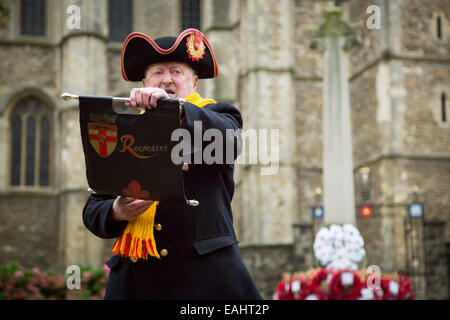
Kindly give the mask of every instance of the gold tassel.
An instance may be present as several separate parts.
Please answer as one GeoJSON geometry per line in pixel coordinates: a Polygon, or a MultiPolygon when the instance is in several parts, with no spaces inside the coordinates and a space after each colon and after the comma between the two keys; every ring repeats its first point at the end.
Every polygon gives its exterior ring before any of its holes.
{"type": "Polygon", "coordinates": [[[119,255],[130,258],[131,260],[135,261],[140,258],[143,259],[147,259],[149,255],[159,259],[161,258],[157,250],[153,232],[154,228],[154,219],[158,202],[156,200],[145,212],[140,215],[133,221],[129,221],[125,229],[113,245],[112,252],[115,255],[119,255]]]}

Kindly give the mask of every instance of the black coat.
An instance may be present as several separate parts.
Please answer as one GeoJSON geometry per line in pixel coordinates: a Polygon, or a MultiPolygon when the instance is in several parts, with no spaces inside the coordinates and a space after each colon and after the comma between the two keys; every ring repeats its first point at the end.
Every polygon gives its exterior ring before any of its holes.
{"type": "MultiPolygon", "coordinates": [[[[196,207],[176,203],[160,202],[155,215],[155,224],[162,224],[162,229],[154,232],[157,250],[167,249],[168,255],[159,260],[152,257],[134,262],[124,257],[114,256],[106,263],[111,269],[105,299],[262,299],[242,261],[233,225],[232,211],[230,204],[234,193],[233,164],[209,164],[189,164],[189,170],[183,173],[186,198],[198,200],[200,204],[196,207]]],[[[185,126],[193,136],[194,120],[201,120],[203,130],[215,128],[224,133],[224,146],[231,142],[236,143],[239,138],[226,138],[225,129],[242,129],[242,119],[238,109],[228,103],[211,104],[201,108],[186,102],[184,106],[185,126]]],[[[93,233],[102,238],[117,238],[126,226],[126,222],[118,222],[111,219],[111,209],[115,196],[92,194],[88,199],[83,212],[83,220],[86,227],[93,233]]]]}

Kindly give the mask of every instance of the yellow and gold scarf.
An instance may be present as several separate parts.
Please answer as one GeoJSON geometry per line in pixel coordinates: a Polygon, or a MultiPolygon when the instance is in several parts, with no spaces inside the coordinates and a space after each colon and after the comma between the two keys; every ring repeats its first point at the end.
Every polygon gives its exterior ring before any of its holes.
{"type": "MultiPolygon", "coordinates": [[[[155,201],[148,209],[134,220],[128,222],[126,227],[120,236],[116,240],[111,251],[115,255],[120,255],[125,257],[129,257],[132,261],[137,261],[137,259],[147,259],[148,255],[160,259],[160,257],[156,245],[153,231],[155,227],[154,222],[157,207],[159,202],[155,201]]],[[[212,99],[203,99],[198,93],[194,92],[185,98],[185,100],[201,108],[208,104],[215,103],[217,102],[212,99]]]]}

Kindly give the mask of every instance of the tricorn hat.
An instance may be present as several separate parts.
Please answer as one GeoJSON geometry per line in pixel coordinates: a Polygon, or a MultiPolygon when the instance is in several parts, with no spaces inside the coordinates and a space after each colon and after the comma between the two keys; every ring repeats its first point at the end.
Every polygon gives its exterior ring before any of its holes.
{"type": "Polygon", "coordinates": [[[168,36],[152,39],[144,33],[136,32],[129,34],[124,43],[122,48],[121,59],[122,72],[123,78],[127,81],[141,81],[145,76],[145,71],[148,65],[159,62],[175,61],[187,63],[195,70],[199,78],[215,78],[218,74],[217,62],[210,44],[204,35],[199,30],[191,28],[185,30],[177,37],[168,36]]]}

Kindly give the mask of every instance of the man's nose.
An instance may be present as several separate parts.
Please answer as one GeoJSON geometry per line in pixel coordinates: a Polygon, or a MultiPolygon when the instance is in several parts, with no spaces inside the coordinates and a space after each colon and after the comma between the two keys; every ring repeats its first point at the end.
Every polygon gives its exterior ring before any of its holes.
{"type": "Polygon", "coordinates": [[[165,84],[171,84],[172,82],[171,76],[170,72],[166,72],[163,74],[162,83],[165,84]]]}

